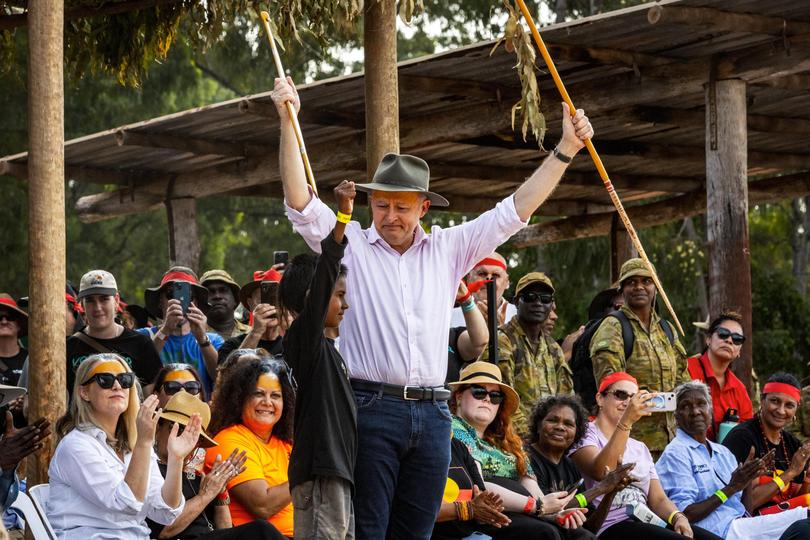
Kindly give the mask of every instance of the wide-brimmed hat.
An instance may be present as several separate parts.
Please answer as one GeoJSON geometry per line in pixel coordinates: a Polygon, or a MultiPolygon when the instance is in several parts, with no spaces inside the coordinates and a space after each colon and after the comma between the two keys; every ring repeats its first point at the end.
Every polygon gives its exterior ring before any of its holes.
{"type": "Polygon", "coordinates": [[[382,159],[375,172],[371,183],[359,184],[355,186],[358,191],[415,192],[424,194],[434,206],[449,206],[449,202],[442,196],[429,191],[430,170],[427,164],[423,159],[407,154],[388,153],[382,159]]]}
{"type": "Polygon", "coordinates": [[[502,405],[510,415],[516,411],[520,402],[517,392],[510,386],[502,382],[502,378],[500,368],[496,365],[492,363],[484,361],[478,361],[467,365],[461,370],[458,381],[452,382],[448,384],[451,388],[456,386],[478,384],[495,384],[499,385],[504,393],[505,398],[502,405]]]}
{"type": "Polygon", "coordinates": [[[228,272],[222,269],[213,269],[205,272],[200,279],[200,284],[205,287],[207,287],[206,283],[218,281],[227,284],[231,290],[235,299],[238,298],[240,287],[228,272]]]}
{"type": "Polygon", "coordinates": [[[247,300],[257,288],[259,288],[262,282],[273,282],[280,283],[282,276],[279,272],[272,268],[267,270],[258,270],[253,272],[253,280],[247,283],[239,290],[238,297],[242,305],[248,310],[250,310],[247,300]]]}
{"type": "Polygon", "coordinates": [[[555,289],[551,280],[547,275],[542,272],[530,272],[520,278],[516,286],[515,295],[517,297],[523,289],[533,284],[539,283],[547,286],[554,294],[555,289]]]}
{"type": "MultiPolygon", "coordinates": [[[[159,286],[151,288],[147,288],[144,293],[145,307],[151,316],[157,318],[162,318],[163,314],[160,308],[160,295],[165,286],[173,282],[186,282],[190,283],[193,294],[199,301],[200,304],[207,304],[208,291],[205,287],[201,286],[195,272],[191,268],[180,266],[172,266],[163,276],[159,286]]],[[[203,309],[204,305],[197,305],[198,308],[203,309]]]]}
{"type": "Polygon", "coordinates": [[[632,258],[623,263],[620,270],[620,276],[618,282],[618,288],[620,288],[625,280],[634,277],[654,277],[645,263],[642,258],[632,258]]]}
{"type": "Polygon", "coordinates": [[[24,337],[27,333],[28,314],[20,308],[12,296],[6,293],[0,293],[0,307],[5,307],[10,309],[19,315],[19,325],[18,337],[24,337]]]}
{"type": "Polygon", "coordinates": [[[0,408],[8,404],[18,398],[26,394],[27,390],[23,387],[11,386],[0,384],[0,408]]]}
{"type": "Polygon", "coordinates": [[[200,414],[201,422],[201,429],[199,442],[200,446],[208,448],[219,445],[205,432],[210,422],[211,415],[209,406],[199,398],[182,390],[173,395],[166,404],[159,416],[160,418],[186,426],[194,413],[200,414]]]}
{"type": "Polygon", "coordinates": [[[77,298],[80,302],[84,298],[91,295],[113,296],[118,294],[118,290],[116,281],[113,275],[108,271],[97,269],[99,270],[92,270],[84,274],[81,279],[77,298]]]}

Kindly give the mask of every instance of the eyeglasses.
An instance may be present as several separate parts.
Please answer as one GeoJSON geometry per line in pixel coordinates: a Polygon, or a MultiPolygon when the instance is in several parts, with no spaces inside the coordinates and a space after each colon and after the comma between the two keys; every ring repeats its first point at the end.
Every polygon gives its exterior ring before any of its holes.
{"type": "Polygon", "coordinates": [[[745,340],[745,336],[739,333],[733,332],[723,327],[720,327],[715,330],[715,333],[721,340],[726,341],[730,337],[734,345],[742,345],[745,340]]]}
{"type": "Polygon", "coordinates": [[[0,312],[0,321],[4,319],[9,320],[7,321],[13,322],[17,321],[18,318],[14,315],[10,313],[6,312],[0,312]]]}
{"type": "Polygon", "coordinates": [[[521,296],[522,300],[527,303],[533,303],[539,300],[543,304],[551,304],[554,300],[554,295],[549,293],[533,293],[522,293],[521,296]]]}
{"type": "Polygon", "coordinates": [[[188,381],[184,383],[177,381],[165,381],[162,386],[163,391],[168,395],[174,395],[182,389],[192,395],[198,395],[202,389],[202,384],[196,381],[188,381]]]}
{"type": "Polygon", "coordinates": [[[637,394],[633,393],[630,393],[626,391],[622,390],[612,390],[604,393],[613,395],[616,400],[621,401],[626,401],[632,398],[637,394]]]}
{"type": "Polygon", "coordinates": [[[488,395],[492,404],[497,405],[503,401],[504,397],[504,393],[499,390],[487,391],[486,388],[476,385],[471,385],[469,389],[474,399],[479,400],[483,400],[488,395]]]}
{"type": "Polygon", "coordinates": [[[96,381],[101,389],[111,389],[117,380],[122,389],[128,389],[132,387],[134,383],[135,377],[133,373],[129,372],[115,375],[111,373],[98,373],[87,379],[81,386],[84,386],[96,381]]]}

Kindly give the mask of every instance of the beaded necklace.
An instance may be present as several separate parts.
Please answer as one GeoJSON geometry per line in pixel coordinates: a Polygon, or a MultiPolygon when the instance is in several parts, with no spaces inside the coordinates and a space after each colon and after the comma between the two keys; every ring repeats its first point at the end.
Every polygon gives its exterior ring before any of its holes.
{"type": "MultiPolygon", "coordinates": [[[[790,462],[790,458],[788,454],[784,436],[782,431],[780,429],[779,434],[779,442],[775,445],[781,448],[783,455],[785,464],[789,466],[790,462]]],[[[763,423],[761,419],[761,415],[758,414],[757,417],[759,424],[763,440],[765,444],[765,448],[768,449],[773,443],[770,442],[765,434],[765,431],[763,423]]]]}

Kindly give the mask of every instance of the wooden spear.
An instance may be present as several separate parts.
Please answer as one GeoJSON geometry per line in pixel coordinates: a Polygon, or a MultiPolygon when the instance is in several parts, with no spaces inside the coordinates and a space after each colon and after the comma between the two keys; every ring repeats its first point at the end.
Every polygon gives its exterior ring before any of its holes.
{"type": "MultiPolygon", "coordinates": [[[[668,311],[672,316],[680,334],[685,335],[680,322],[661,284],[657,274],[647,255],[603,164],[601,159],[591,140],[585,140],[586,147],[608,192],[611,199],[635,248],[651,273],[654,282],[668,311]]],[[[528,24],[535,41],[562,98],[568,104],[572,116],[576,113],[576,109],[562,81],[554,63],[526,5],[524,0],[515,0],[528,24]]]]}
{"type": "MultiPolygon", "coordinates": [[[[308,182],[317,198],[318,193],[305,145],[301,128],[292,102],[287,101],[286,105],[289,116],[291,119],[308,181],[308,182]]],[[[270,17],[267,11],[261,11],[259,14],[266,32],[271,49],[278,76],[282,78],[286,77],[276,45],[270,24],[270,17]]]]}

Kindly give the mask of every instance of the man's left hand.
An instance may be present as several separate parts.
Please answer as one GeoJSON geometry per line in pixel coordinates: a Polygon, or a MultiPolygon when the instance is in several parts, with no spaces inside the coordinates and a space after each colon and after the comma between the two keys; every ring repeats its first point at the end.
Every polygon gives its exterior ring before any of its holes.
{"type": "Polygon", "coordinates": [[[197,340],[200,341],[205,338],[207,327],[207,318],[203,312],[193,303],[188,307],[187,318],[192,332],[197,340]]]}

